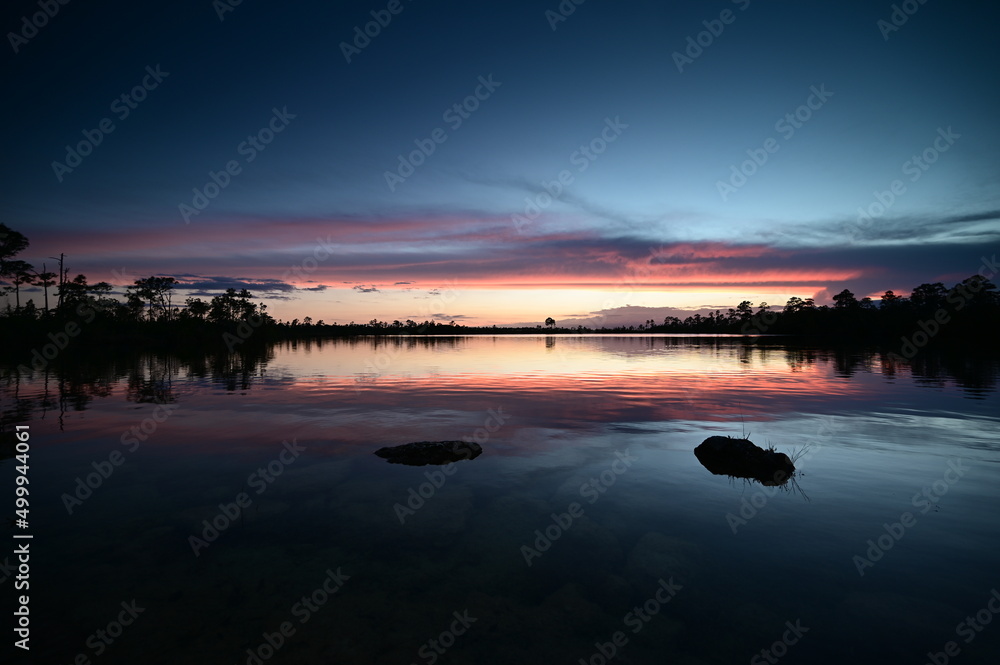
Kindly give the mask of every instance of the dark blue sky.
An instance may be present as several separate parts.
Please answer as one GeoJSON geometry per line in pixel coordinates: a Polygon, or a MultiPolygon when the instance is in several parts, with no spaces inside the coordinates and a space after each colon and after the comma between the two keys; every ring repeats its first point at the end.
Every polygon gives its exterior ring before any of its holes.
{"type": "Polygon", "coordinates": [[[970,276],[998,247],[1000,129],[997,123],[998,8],[971,2],[902,3],[913,12],[891,32],[892,2],[584,2],[558,22],[559,2],[243,2],[222,15],[213,1],[84,3],[66,3],[33,34],[22,21],[41,11],[37,2],[9,2],[2,15],[5,135],[0,216],[33,241],[23,258],[37,265],[62,250],[72,272],[115,282],[116,275],[175,274],[197,294],[243,284],[274,301],[276,314],[336,320],[415,317],[422,313],[494,322],[573,317],[623,306],[731,306],[744,298],[781,304],[789,295],[827,297],[845,287],[861,295],[970,276]],[[373,20],[372,11],[392,19],[346,62],[343,44],[373,20]],[[101,141],[69,172],[66,149],[88,141],[84,132],[101,141]],[[213,180],[226,184],[210,199],[197,196],[213,180]],[[138,102],[120,99],[146,80],[138,102]],[[858,225],[860,207],[873,214],[858,225]]]}

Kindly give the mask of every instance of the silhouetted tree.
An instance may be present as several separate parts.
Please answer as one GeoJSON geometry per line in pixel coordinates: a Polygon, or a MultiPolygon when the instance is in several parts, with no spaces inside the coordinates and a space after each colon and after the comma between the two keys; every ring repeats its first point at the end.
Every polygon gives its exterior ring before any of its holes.
{"type": "Polygon", "coordinates": [[[741,323],[749,322],[753,315],[753,307],[751,301],[744,300],[735,308],[735,318],[741,323]]]}
{"type": "Polygon", "coordinates": [[[60,303],[62,309],[68,312],[74,311],[79,304],[87,302],[90,289],[86,276],[82,274],[78,274],[72,281],[65,281],[60,285],[58,290],[60,303]]]}
{"type": "Polygon", "coordinates": [[[851,290],[845,289],[831,298],[835,304],[835,308],[840,310],[857,308],[859,304],[851,290]]]}
{"type": "Polygon", "coordinates": [[[202,299],[193,297],[190,297],[185,300],[186,308],[181,315],[187,318],[192,318],[198,320],[204,320],[210,309],[210,304],[202,299]]]}
{"type": "MultiPolygon", "coordinates": [[[[244,288],[238,292],[233,288],[229,288],[222,294],[213,297],[208,315],[209,320],[217,323],[234,322],[244,320],[257,314],[257,307],[251,302],[252,294],[244,288]]],[[[291,325],[298,325],[298,319],[294,319],[291,325]]]]}
{"type": "Polygon", "coordinates": [[[944,305],[947,294],[947,291],[942,282],[935,283],[924,283],[913,289],[910,298],[910,302],[920,315],[931,313],[944,305]]]}
{"type": "Polygon", "coordinates": [[[39,273],[35,273],[34,285],[43,287],[44,291],[45,309],[46,316],[49,314],[48,288],[56,284],[55,278],[57,277],[57,274],[46,270],[44,262],[43,265],[43,271],[39,273]]]}
{"type": "Polygon", "coordinates": [[[950,291],[946,300],[957,309],[963,309],[968,305],[974,310],[980,310],[996,308],[1000,305],[1000,300],[997,293],[997,286],[987,279],[979,275],[973,275],[959,283],[950,291]]]}
{"type": "Polygon", "coordinates": [[[26,237],[19,232],[15,231],[4,224],[0,222],[0,279],[12,275],[12,269],[8,264],[14,257],[28,247],[30,243],[26,237]]]}
{"type": "Polygon", "coordinates": [[[787,301],[783,311],[787,314],[793,314],[802,310],[803,302],[801,298],[793,296],[787,301]]]}
{"type": "Polygon", "coordinates": [[[886,311],[894,307],[901,305],[904,300],[902,297],[898,296],[891,290],[887,290],[881,297],[881,310],[886,311]]]}
{"type": "Polygon", "coordinates": [[[20,311],[19,290],[21,285],[26,284],[30,285],[33,281],[33,266],[25,261],[17,260],[9,260],[6,264],[7,276],[10,280],[15,296],[16,310],[20,311]]]}
{"type": "Polygon", "coordinates": [[[171,290],[177,282],[173,277],[152,277],[136,280],[133,286],[127,287],[128,292],[141,302],[144,307],[148,302],[148,317],[151,322],[159,312],[160,317],[169,319],[170,312],[171,290]]]}

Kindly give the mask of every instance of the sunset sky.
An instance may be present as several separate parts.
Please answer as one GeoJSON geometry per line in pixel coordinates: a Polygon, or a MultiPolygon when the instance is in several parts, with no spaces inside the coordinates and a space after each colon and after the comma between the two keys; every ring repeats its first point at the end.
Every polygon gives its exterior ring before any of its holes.
{"type": "Polygon", "coordinates": [[[71,278],[79,273],[123,287],[140,276],[172,275],[190,295],[208,297],[228,287],[245,288],[266,299],[272,316],[336,322],[431,318],[481,324],[543,321],[625,323],[663,318],[672,308],[731,308],[744,299],[781,306],[792,295],[825,302],[845,287],[861,296],[966,278],[1000,247],[1000,126],[997,121],[1000,8],[977,2],[770,2],[755,0],[700,2],[514,0],[507,2],[291,2],[184,0],[169,2],[69,2],[48,18],[36,2],[7,2],[1,14],[4,33],[0,221],[27,235],[32,245],[20,258],[51,270],[64,251],[71,278]]]}

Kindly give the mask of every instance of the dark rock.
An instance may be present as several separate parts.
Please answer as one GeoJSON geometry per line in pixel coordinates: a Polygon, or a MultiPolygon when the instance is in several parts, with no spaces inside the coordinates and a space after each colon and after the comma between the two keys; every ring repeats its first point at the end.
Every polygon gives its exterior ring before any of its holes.
{"type": "Polygon", "coordinates": [[[466,459],[473,459],[482,453],[482,447],[473,442],[457,441],[443,441],[441,442],[417,442],[390,447],[384,447],[378,450],[374,454],[385,459],[391,463],[419,466],[426,465],[441,465],[466,459]]]}
{"type": "Polygon", "coordinates": [[[713,436],[708,438],[695,448],[694,453],[703,466],[714,474],[756,480],[767,486],[783,485],[788,482],[795,470],[792,460],[785,454],[772,449],[763,449],[744,438],[739,439],[730,437],[713,436]]]}

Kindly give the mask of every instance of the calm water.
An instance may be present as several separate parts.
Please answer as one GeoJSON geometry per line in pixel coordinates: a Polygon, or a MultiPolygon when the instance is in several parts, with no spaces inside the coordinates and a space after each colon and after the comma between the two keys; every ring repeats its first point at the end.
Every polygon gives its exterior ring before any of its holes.
{"type": "MultiPolygon", "coordinates": [[[[57,371],[2,380],[4,515],[12,515],[12,426],[30,425],[32,652],[39,663],[71,663],[80,653],[95,663],[600,663],[613,654],[616,663],[925,663],[950,642],[960,664],[995,663],[1000,645],[1000,541],[1000,452],[996,363],[970,357],[891,367],[873,353],[793,349],[727,338],[525,336],[342,341],[276,346],[260,357],[219,358],[122,355],[62,362],[57,371]],[[745,433],[754,441],[797,456],[795,481],[777,489],[708,472],[691,452],[707,436],[745,433]],[[467,438],[483,443],[483,455],[448,467],[392,466],[371,453],[382,445],[467,438]]],[[[15,581],[1,571],[5,598],[15,581]]]]}

